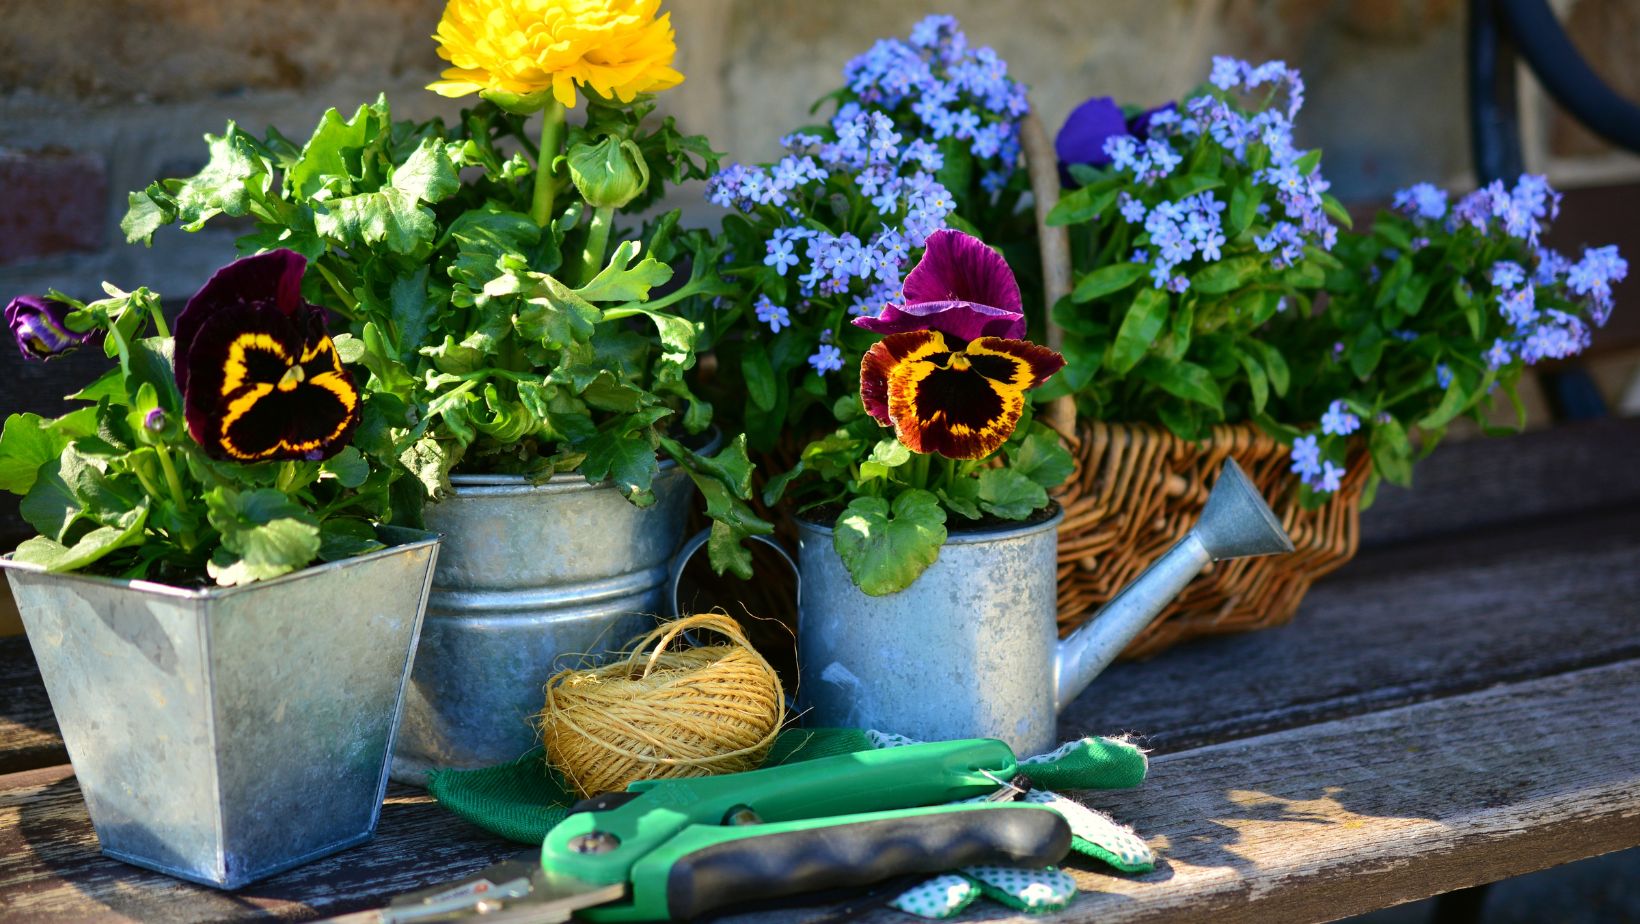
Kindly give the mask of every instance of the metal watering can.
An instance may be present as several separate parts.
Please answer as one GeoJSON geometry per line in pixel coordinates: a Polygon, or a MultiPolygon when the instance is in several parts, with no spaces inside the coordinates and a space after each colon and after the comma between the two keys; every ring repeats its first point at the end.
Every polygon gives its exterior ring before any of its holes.
{"type": "MultiPolygon", "coordinates": [[[[832,547],[830,527],[800,520],[798,657],[801,678],[797,702],[810,726],[868,727],[926,740],[978,737],[1002,738],[1021,754],[1045,752],[1057,742],[1057,715],[1211,562],[1292,551],[1294,546],[1266,502],[1233,459],[1226,461],[1195,526],[1079,629],[1062,641],[1057,638],[1057,527],[1063,515],[1035,524],[952,534],[937,560],[908,589],[879,598],[858,591],[832,547]]],[[[683,566],[705,540],[705,533],[687,543],[674,564],[670,590],[675,610],[683,566]]],[[[762,538],[788,562],[778,543],[762,538]]]]}

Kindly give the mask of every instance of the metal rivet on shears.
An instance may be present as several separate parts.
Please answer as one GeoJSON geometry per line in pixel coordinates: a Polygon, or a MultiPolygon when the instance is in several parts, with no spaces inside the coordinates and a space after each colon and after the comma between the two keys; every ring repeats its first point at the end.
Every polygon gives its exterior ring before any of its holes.
{"type": "Polygon", "coordinates": [[[568,849],[576,853],[585,854],[600,854],[612,851],[618,847],[620,843],[619,838],[610,833],[601,831],[593,831],[586,834],[574,837],[567,844],[568,849]]]}

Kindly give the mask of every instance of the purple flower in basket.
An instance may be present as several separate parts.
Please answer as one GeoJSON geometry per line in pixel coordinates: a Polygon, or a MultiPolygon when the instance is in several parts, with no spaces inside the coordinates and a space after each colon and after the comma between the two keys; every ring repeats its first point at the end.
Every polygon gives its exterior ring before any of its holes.
{"type": "Polygon", "coordinates": [[[47,360],[70,353],[84,343],[99,340],[104,331],[97,329],[81,333],[73,331],[67,326],[66,318],[75,308],[62,302],[35,295],[23,295],[12,300],[5,309],[5,319],[23,356],[30,360],[47,360]]]}
{"type": "Polygon", "coordinates": [[[1019,287],[1012,271],[1003,258],[976,237],[946,228],[928,236],[924,255],[905,279],[903,290],[904,304],[886,304],[880,316],[854,318],[854,325],[883,335],[916,330],[936,330],[967,342],[986,336],[1023,339],[1026,329],[1019,287]]]}

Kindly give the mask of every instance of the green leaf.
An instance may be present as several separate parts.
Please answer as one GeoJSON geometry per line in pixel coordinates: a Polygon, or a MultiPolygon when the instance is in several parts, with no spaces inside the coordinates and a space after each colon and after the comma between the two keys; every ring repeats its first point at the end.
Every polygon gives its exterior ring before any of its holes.
{"type": "Polygon", "coordinates": [[[1302,175],[1308,175],[1314,172],[1320,163],[1322,155],[1322,149],[1311,149],[1296,161],[1295,168],[1302,175]]]}
{"type": "Polygon", "coordinates": [[[1034,422],[1020,445],[1010,453],[1009,468],[1020,473],[1045,489],[1053,489],[1064,483],[1075,471],[1075,460],[1069,451],[1065,449],[1058,434],[1049,427],[1034,422]]]}
{"type": "Polygon", "coordinates": [[[647,507],[656,501],[651,487],[659,465],[656,455],[656,445],[647,426],[631,427],[628,418],[618,420],[612,425],[608,425],[578,447],[587,454],[580,467],[581,472],[592,484],[610,480],[623,495],[636,506],[647,507]]]}
{"type": "Polygon", "coordinates": [[[421,202],[436,203],[453,195],[461,188],[460,180],[446,150],[444,143],[433,138],[425,138],[407,160],[393,171],[391,187],[409,194],[421,202]]]}
{"type": "Polygon", "coordinates": [[[883,596],[908,588],[926,568],[935,562],[946,539],[945,514],[935,494],[919,489],[910,489],[898,496],[892,504],[879,497],[858,497],[852,500],[834,525],[833,546],[856,584],[866,595],[883,596]]]}
{"type": "Polygon", "coordinates": [[[1135,373],[1147,381],[1178,397],[1222,413],[1223,398],[1217,382],[1211,373],[1200,365],[1188,362],[1167,362],[1153,358],[1143,363],[1135,373]]]}
{"type": "Polygon", "coordinates": [[[1104,188],[1096,185],[1084,187],[1063,195],[1050,211],[1046,219],[1049,226],[1061,226],[1081,223],[1108,212],[1114,204],[1120,191],[1117,187],[1104,188]]]}
{"type": "Polygon", "coordinates": [[[120,548],[137,545],[142,542],[149,507],[144,503],[129,525],[123,527],[105,526],[94,529],[78,539],[72,547],[65,547],[56,541],[42,536],[33,538],[21,544],[13,555],[17,561],[41,565],[51,572],[67,572],[84,568],[120,548]]]}
{"type": "Polygon", "coordinates": [[[991,468],[981,471],[978,477],[978,497],[980,506],[987,512],[1004,519],[1020,520],[1048,504],[1048,496],[1045,488],[1022,473],[1008,468],[991,468]]]}
{"type": "Polygon", "coordinates": [[[421,245],[431,243],[436,231],[435,217],[431,210],[419,204],[415,194],[389,186],[379,191],[335,199],[316,208],[314,216],[315,230],[322,235],[335,238],[347,245],[368,245],[383,244],[393,252],[406,255],[412,254],[421,245]]]}
{"type": "Polygon", "coordinates": [[[1249,353],[1240,349],[1234,349],[1235,356],[1247,375],[1252,399],[1252,409],[1254,414],[1261,414],[1267,405],[1269,394],[1269,379],[1263,366],[1249,353]]]}
{"type": "Polygon", "coordinates": [[[204,493],[208,519],[221,535],[222,546],[207,566],[207,572],[223,587],[274,577],[303,568],[317,557],[321,546],[320,531],[310,512],[280,490],[260,489],[240,492],[223,486],[204,493]]]}
{"type": "Polygon", "coordinates": [[[1201,294],[1222,294],[1239,288],[1251,280],[1269,264],[1262,256],[1246,255],[1225,259],[1212,264],[1197,272],[1191,279],[1191,289],[1201,294]]]}
{"type": "Polygon", "coordinates": [[[1376,472],[1393,483],[1410,487],[1412,475],[1412,448],[1402,424],[1390,417],[1386,422],[1373,424],[1369,440],[1369,450],[1376,472]]]}
{"type": "Polygon", "coordinates": [[[748,395],[754,406],[766,411],[774,409],[779,397],[777,380],[766,349],[761,342],[753,342],[746,345],[741,357],[741,365],[742,375],[748,395]]]}
{"type": "Polygon", "coordinates": [[[1218,177],[1204,174],[1187,174],[1183,176],[1175,176],[1168,181],[1167,187],[1170,194],[1175,200],[1185,198],[1206,190],[1218,188],[1225,185],[1224,180],[1218,177]]]}
{"type": "MultiPolygon", "coordinates": [[[[364,148],[371,138],[372,106],[361,104],[352,119],[344,121],[337,109],[331,108],[324,113],[297,160],[286,170],[285,185],[299,199],[309,199],[326,187],[327,182],[334,187],[351,180],[348,156],[364,148]]],[[[352,192],[351,188],[332,189],[337,194],[352,192]]]]}
{"type": "MultiPolygon", "coordinates": [[[[439,305],[428,297],[427,286],[428,267],[420,266],[413,273],[395,278],[390,287],[391,316],[400,351],[400,358],[408,360],[424,345],[438,310],[439,305]]],[[[343,355],[344,362],[349,360],[343,355]]]]}
{"type": "Polygon", "coordinates": [[[514,320],[514,327],[522,337],[539,342],[550,349],[561,349],[568,344],[587,341],[592,335],[603,313],[551,275],[536,274],[533,279],[535,286],[532,294],[518,310],[514,320]]]}
{"type": "Polygon", "coordinates": [[[31,413],[9,415],[0,436],[0,489],[19,495],[26,495],[34,485],[37,473],[42,465],[58,458],[69,441],[68,437],[46,428],[41,416],[31,413]]]}
{"type": "Polygon", "coordinates": [[[1118,375],[1124,375],[1135,367],[1155,342],[1167,320],[1170,301],[1163,291],[1153,288],[1143,288],[1134,299],[1125,316],[1110,350],[1109,368],[1118,375]]]}
{"type": "Polygon", "coordinates": [[[119,225],[128,243],[142,242],[146,245],[151,245],[152,237],[155,232],[173,220],[174,216],[157,202],[145,191],[134,191],[128,194],[128,210],[119,225]]]}
{"type": "Polygon", "coordinates": [[[714,521],[708,543],[709,560],[717,573],[731,572],[743,579],[752,579],[752,558],[742,542],[750,536],[771,534],[774,528],[773,524],[757,516],[746,501],[750,500],[753,468],[747,454],[745,434],[740,434],[713,457],[700,455],[667,438],[661,438],[661,446],[690,476],[706,501],[707,514],[714,521]]]}
{"type": "Polygon", "coordinates": [[[1227,236],[1233,240],[1249,228],[1262,198],[1262,190],[1245,180],[1233,190],[1228,211],[1229,221],[1227,236]]]}
{"type": "Polygon", "coordinates": [[[602,271],[589,282],[574,292],[588,302],[635,302],[647,299],[651,289],[670,281],[672,269],[648,256],[635,264],[641,245],[635,241],[625,241],[619,245],[602,271]]]}
{"type": "Polygon", "coordinates": [[[323,462],[321,470],[336,477],[337,481],[345,488],[357,488],[365,482],[370,473],[370,465],[363,457],[358,449],[350,445],[343,448],[338,454],[323,462]]]}
{"type": "Polygon", "coordinates": [[[379,550],[387,546],[377,538],[376,529],[366,519],[349,517],[333,517],[320,524],[320,546],[318,556],[323,561],[337,561],[379,550]]]}
{"type": "Polygon", "coordinates": [[[1078,282],[1070,297],[1074,302],[1082,303],[1123,290],[1144,277],[1149,269],[1148,264],[1125,262],[1106,265],[1083,276],[1078,282]]]}
{"type": "Polygon", "coordinates": [[[879,441],[873,448],[869,460],[889,468],[894,468],[905,464],[912,459],[912,451],[896,438],[889,438],[879,441]]]}
{"type": "Polygon", "coordinates": [[[1288,390],[1290,381],[1290,372],[1284,358],[1278,349],[1267,343],[1255,340],[1247,342],[1248,348],[1259,354],[1259,358],[1268,376],[1271,387],[1277,396],[1285,396],[1288,390]]]}
{"type": "Polygon", "coordinates": [[[268,178],[263,164],[255,151],[255,143],[231,121],[221,137],[205,136],[210,157],[205,167],[195,176],[182,181],[167,181],[167,186],[175,184],[173,195],[177,204],[177,217],[185,222],[185,230],[198,231],[208,219],[220,213],[236,217],[246,215],[254,193],[266,192],[268,178]]]}

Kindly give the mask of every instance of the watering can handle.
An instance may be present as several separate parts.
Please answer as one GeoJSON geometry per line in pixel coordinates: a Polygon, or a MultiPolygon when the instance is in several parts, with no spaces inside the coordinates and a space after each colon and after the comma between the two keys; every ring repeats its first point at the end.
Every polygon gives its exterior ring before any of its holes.
{"type": "MultiPolygon", "coordinates": [[[[711,529],[707,528],[700,531],[688,539],[672,559],[667,591],[668,620],[679,618],[681,614],[679,591],[683,572],[696,553],[709,541],[711,529]]],[[[801,575],[795,560],[779,541],[765,536],[748,536],[749,541],[761,543],[774,550],[792,572],[797,596],[801,598],[801,575]]]]}

